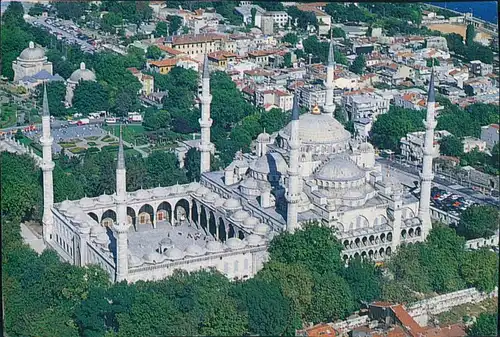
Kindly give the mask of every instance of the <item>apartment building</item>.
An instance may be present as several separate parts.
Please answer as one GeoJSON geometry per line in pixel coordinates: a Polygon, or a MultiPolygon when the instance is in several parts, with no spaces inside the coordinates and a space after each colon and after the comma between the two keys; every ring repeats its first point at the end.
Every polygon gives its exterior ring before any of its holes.
{"type": "Polygon", "coordinates": [[[470,70],[474,75],[479,76],[485,76],[489,74],[493,73],[493,65],[484,63],[478,60],[475,60],[470,62],[469,66],[470,70]]]}
{"type": "Polygon", "coordinates": [[[385,113],[389,111],[390,100],[377,95],[368,93],[369,94],[351,95],[344,95],[342,98],[342,106],[345,112],[346,112],[350,119],[356,120],[360,118],[371,118],[375,119],[379,115],[385,113]]]}
{"type": "Polygon", "coordinates": [[[316,105],[322,108],[325,104],[326,92],[326,88],[322,85],[315,85],[309,84],[301,87],[296,88],[299,98],[299,105],[308,109],[312,109],[316,105]]]}
{"type": "Polygon", "coordinates": [[[499,142],[499,138],[500,130],[499,124],[489,124],[491,125],[483,126],[481,128],[481,137],[480,135],[481,140],[485,141],[488,148],[492,148],[499,142]]]}
{"type": "MultiPolygon", "coordinates": [[[[407,161],[411,162],[416,165],[422,164],[423,160],[423,150],[425,134],[425,130],[416,132],[409,133],[404,137],[400,141],[400,145],[401,155],[405,157],[407,161]]],[[[434,145],[436,150],[433,157],[437,157],[440,155],[439,146],[439,141],[444,137],[453,135],[451,133],[445,130],[435,131],[434,136],[434,145]]]]}
{"type": "Polygon", "coordinates": [[[187,55],[195,58],[199,58],[206,52],[210,53],[223,50],[228,52],[235,53],[236,45],[235,41],[231,40],[228,36],[214,33],[208,33],[204,34],[192,34],[173,36],[169,37],[164,46],[166,46],[182,52],[187,55]]]}
{"type": "Polygon", "coordinates": [[[487,148],[487,146],[486,141],[473,137],[465,137],[462,141],[464,148],[464,153],[467,153],[475,149],[476,149],[480,152],[484,152],[487,148]]]}

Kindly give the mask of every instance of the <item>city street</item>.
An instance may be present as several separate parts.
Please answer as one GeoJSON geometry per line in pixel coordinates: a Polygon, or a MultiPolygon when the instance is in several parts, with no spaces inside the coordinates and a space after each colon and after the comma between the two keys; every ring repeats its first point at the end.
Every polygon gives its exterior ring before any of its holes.
{"type": "MultiPolygon", "coordinates": [[[[483,194],[473,190],[473,189],[462,186],[436,175],[433,181],[433,185],[443,189],[451,193],[457,194],[469,199],[479,204],[487,204],[495,206],[498,206],[498,199],[483,194]]],[[[390,174],[395,176],[408,186],[414,186],[414,181],[420,181],[419,172],[414,166],[405,166],[399,163],[383,158],[377,158],[377,162],[382,165],[384,174],[386,173],[386,168],[390,166],[390,174]]]]}

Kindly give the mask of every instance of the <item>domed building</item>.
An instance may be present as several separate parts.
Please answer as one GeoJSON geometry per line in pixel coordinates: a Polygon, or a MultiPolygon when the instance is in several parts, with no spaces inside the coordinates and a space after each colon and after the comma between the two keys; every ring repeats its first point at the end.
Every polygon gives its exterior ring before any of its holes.
{"type": "Polygon", "coordinates": [[[32,77],[41,72],[44,71],[51,76],[53,75],[53,68],[52,63],[47,60],[44,49],[38,46],[35,46],[34,42],[30,41],[28,48],[24,49],[14,62],[12,62],[12,66],[14,73],[14,82],[18,82],[22,79],[28,77],[32,77]]]}
{"type": "Polygon", "coordinates": [[[65,101],[68,106],[72,106],[72,101],[74,94],[74,90],[80,81],[96,81],[96,77],[94,73],[90,70],[86,68],[85,62],[82,62],[79,69],[75,70],[67,80],[65,101]]]}

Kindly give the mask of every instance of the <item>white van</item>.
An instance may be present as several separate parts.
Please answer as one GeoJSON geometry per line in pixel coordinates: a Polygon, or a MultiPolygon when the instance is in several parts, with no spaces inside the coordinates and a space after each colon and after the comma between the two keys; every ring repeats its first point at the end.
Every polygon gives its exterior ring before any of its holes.
{"type": "Polygon", "coordinates": [[[106,118],[105,121],[106,124],[115,124],[117,123],[117,119],[113,117],[108,117],[110,118],[106,118]]]}

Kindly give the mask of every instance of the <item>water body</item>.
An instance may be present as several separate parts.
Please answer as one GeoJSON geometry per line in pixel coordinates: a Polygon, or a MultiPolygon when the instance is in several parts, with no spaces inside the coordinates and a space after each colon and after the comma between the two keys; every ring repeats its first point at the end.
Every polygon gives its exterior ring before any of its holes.
{"type": "Polygon", "coordinates": [[[472,12],[473,16],[492,23],[498,24],[498,1],[471,1],[469,2],[430,2],[430,4],[448,9],[457,11],[463,13],[472,12]]]}

